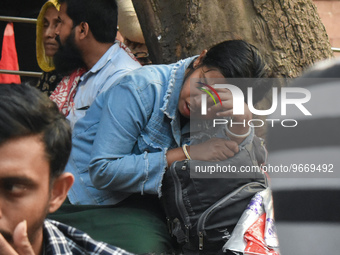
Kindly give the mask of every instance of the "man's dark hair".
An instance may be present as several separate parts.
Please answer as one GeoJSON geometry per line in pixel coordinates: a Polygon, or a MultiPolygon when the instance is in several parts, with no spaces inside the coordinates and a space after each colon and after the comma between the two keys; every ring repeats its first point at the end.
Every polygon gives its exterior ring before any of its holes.
{"type": "Polygon", "coordinates": [[[45,148],[46,157],[50,165],[50,179],[57,177],[63,172],[68,160],[71,150],[72,145],[71,138],[71,129],[69,124],[64,115],[60,113],[57,105],[53,102],[44,94],[35,88],[25,84],[0,84],[0,146],[12,139],[35,135],[40,135],[45,148]]]}
{"type": "MultiPolygon", "coordinates": [[[[209,49],[202,61],[202,66],[206,66],[210,68],[217,68],[225,78],[267,78],[272,77],[272,73],[265,61],[256,47],[242,40],[228,40],[218,44],[209,49]]],[[[262,80],[252,84],[254,92],[253,99],[253,103],[255,104],[262,99],[272,86],[268,79],[262,79],[262,80]]],[[[247,95],[247,82],[241,82],[237,84],[243,92],[246,99],[247,95]]]]}
{"type": "Polygon", "coordinates": [[[118,16],[118,8],[115,0],[59,0],[59,3],[67,3],[67,14],[72,20],[74,26],[78,25],[82,22],[88,23],[90,29],[94,37],[98,42],[107,43],[111,43],[115,42],[117,32],[118,16]]]}

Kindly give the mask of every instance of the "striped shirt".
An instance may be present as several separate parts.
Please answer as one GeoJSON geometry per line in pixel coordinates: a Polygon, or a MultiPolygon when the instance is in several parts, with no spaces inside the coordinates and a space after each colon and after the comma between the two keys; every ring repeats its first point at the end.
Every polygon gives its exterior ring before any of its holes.
{"type": "Polygon", "coordinates": [[[340,59],[320,63],[293,82],[292,86],[303,88],[309,91],[311,96],[310,100],[302,105],[312,114],[308,116],[304,114],[294,105],[295,110],[287,111],[287,116],[270,116],[274,119],[293,119],[298,124],[294,127],[284,127],[280,125],[269,127],[267,136],[269,156],[268,165],[276,166],[278,172],[270,174],[273,194],[276,225],[282,254],[306,254],[310,255],[329,254],[339,254],[338,246],[340,233],[340,121],[340,59]]]}

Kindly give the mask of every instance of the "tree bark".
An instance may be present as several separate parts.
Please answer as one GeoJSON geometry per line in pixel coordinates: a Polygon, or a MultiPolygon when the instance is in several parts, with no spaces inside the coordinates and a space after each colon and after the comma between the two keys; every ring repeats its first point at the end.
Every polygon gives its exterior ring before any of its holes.
{"type": "MultiPolygon", "coordinates": [[[[318,15],[316,7],[311,0],[172,0],[132,0],[142,28],[151,59],[153,63],[173,63],[180,59],[195,55],[215,44],[228,39],[243,39],[257,47],[264,56],[276,77],[291,78],[299,76],[303,70],[319,60],[332,57],[333,55],[325,28],[318,15]]],[[[255,108],[260,109],[268,109],[271,105],[271,95],[267,95],[255,108]]],[[[265,137],[266,127],[255,129],[258,136],[265,137]]],[[[256,118],[265,119],[264,117],[254,116],[256,118]]]]}
{"type": "Polygon", "coordinates": [[[309,66],[318,60],[333,56],[326,31],[317,13],[316,7],[311,0],[189,0],[132,0],[135,7],[153,63],[171,63],[186,57],[198,54],[202,50],[226,39],[241,38],[257,46],[264,55],[275,74],[280,77],[297,77],[305,67],[309,66]]]}

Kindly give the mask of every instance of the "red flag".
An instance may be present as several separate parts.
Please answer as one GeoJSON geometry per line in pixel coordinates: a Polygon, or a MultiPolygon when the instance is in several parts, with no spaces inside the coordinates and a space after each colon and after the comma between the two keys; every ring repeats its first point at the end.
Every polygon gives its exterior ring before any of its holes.
{"type": "MultiPolygon", "coordinates": [[[[2,49],[2,51],[0,63],[0,69],[11,70],[18,71],[19,69],[17,54],[15,43],[14,31],[13,27],[13,23],[8,23],[5,29],[3,40],[2,49]]],[[[19,75],[5,74],[0,74],[0,83],[21,83],[20,77],[19,75]]]]}

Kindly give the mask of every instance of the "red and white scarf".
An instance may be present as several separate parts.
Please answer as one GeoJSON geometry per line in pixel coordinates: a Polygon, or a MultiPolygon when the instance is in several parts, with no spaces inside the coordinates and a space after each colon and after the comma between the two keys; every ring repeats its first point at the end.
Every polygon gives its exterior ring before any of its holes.
{"type": "Polygon", "coordinates": [[[53,92],[50,97],[50,99],[56,103],[58,107],[60,112],[62,112],[65,116],[69,116],[68,115],[73,106],[74,102],[73,102],[77,87],[80,77],[87,71],[83,68],[80,68],[75,71],[69,76],[65,76],[60,82],[56,88],[53,92]]]}
{"type": "MultiPolygon", "coordinates": [[[[80,68],[75,71],[69,76],[64,77],[53,92],[50,97],[51,100],[55,102],[58,106],[59,110],[67,117],[69,113],[73,106],[74,102],[73,103],[74,98],[80,78],[86,71],[84,68],[80,68]]],[[[119,47],[125,50],[126,53],[134,60],[138,62],[138,61],[132,53],[130,49],[123,43],[117,40],[116,39],[115,43],[118,43],[119,47]]]]}

